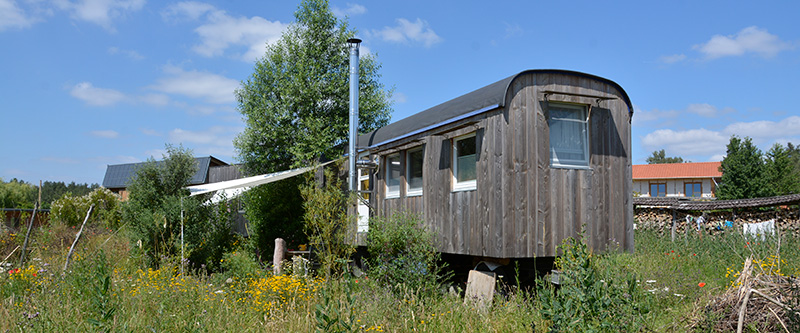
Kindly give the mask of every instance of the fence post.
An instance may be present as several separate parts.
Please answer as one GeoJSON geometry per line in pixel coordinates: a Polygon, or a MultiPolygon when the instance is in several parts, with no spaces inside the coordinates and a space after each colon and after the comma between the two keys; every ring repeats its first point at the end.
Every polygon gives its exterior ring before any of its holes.
{"type": "Polygon", "coordinates": [[[36,216],[37,210],[39,206],[39,202],[36,202],[34,207],[30,221],[28,227],[25,239],[22,246],[22,249],[19,263],[19,267],[22,268],[24,264],[26,251],[29,240],[30,235],[32,230],[32,226],[34,222],[34,220],[36,216]]]}
{"type": "Polygon", "coordinates": [[[275,238],[275,246],[273,258],[273,271],[274,275],[282,275],[282,265],[284,258],[286,250],[286,242],[281,238],[275,238]]]}

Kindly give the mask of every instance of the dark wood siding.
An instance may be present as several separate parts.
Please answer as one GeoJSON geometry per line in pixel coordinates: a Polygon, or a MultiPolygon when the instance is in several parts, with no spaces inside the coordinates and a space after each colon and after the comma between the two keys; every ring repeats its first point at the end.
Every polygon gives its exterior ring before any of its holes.
{"type": "MultiPolygon", "coordinates": [[[[461,125],[450,125],[446,131],[434,129],[405,140],[406,145],[416,139],[425,145],[423,196],[407,197],[403,188],[399,198],[385,199],[384,169],[379,170],[374,187],[375,215],[386,216],[397,210],[404,210],[420,214],[436,234],[439,248],[442,252],[502,258],[554,256],[562,239],[579,236],[585,226],[587,242],[597,250],[618,247],[629,251],[633,249],[630,141],[630,117],[628,105],[614,86],[588,77],[554,73],[527,73],[514,79],[509,88],[504,106],[461,121],[461,125]],[[586,105],[589,112],[589,168],[554,168],[550,166],[548,114],[547,106],[551,101],[586,105]],[[452,138],[472,132],[476,132],[477,152],[477,184],[475,190],[452,191],[452,138]]],[[[383,157],[396,151],[396,147],[382,147],[372,152],[383,157]]]]}

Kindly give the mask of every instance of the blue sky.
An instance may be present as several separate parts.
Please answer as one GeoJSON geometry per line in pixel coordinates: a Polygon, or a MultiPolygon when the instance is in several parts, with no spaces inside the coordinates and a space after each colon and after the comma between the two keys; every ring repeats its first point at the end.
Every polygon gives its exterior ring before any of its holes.
{"type": "MultiPolygon", "coordinates": [[[[393,122],[526,69],[567,69],[598,75],[620,83],[636,106],[633,123],[633,162],[640,165],[655,149],[696,162],[722,160],[730,135],[749,136],[764,151],[776,142],[800,144],[800,110],[795,100],[800,93],[800,23],[796,23],[800,2],[677,1],[671,2],[623,1],[350,1],[331,1],[334,12],[348,20],[363,41],[362,52],[374,53],[382,64],[382,82],[395,89],[393,122]]],[[[236,160],[232,140],[244,127],[232,92],[248,77],[267,43],[275,41],[291,22],[299,1],[208,1],[182,2],[131,0],[0,0],[0,141],[2,145],[1,179],[11,179],[101,183],[108,164],[136,162],[163,155],[165,143],[182,144],[199,156],[212,155],[232,164],[236,160]]]]}

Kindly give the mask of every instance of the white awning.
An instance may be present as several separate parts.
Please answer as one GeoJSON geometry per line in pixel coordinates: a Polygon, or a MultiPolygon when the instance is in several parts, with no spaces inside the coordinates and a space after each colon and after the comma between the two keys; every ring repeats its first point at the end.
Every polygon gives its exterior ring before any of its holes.
{"type": "Polygon", "coordinates": [[[293,169],[267,174],[238,179],[214,183],[196,185],[187,187],[190,191],[190,196],[194,196],[210,192],[219,191],[209,200],[213,203],[226,199],[230,199],[234,198],[253,187],[260,185],[277,181],[293,177],[326,165],[335,161],[330,161],[319,165],[293,169]]]}

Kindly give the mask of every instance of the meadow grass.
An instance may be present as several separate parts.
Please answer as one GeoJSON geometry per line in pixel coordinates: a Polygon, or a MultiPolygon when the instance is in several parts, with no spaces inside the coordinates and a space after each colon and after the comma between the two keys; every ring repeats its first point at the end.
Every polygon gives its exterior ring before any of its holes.
{"type": "MultiPolygon", "coordinates": [[[[510,292],[497,296],[489,309],[481,310],[464,301],[458,293],[409,290],[399,293],[396,287],[382,285],[368,277],[342,277],[326,281],[315,277],[275,276],[262,269],[246,270],[234,268],[222,273],[193,272],[181,275],[175,259],[167,259],[157,270],[146,268],[126,236],[106,229],[91,229],[81,242],[69,270],[63,276],[61,271],[69,242],[63,247],[64,234],[74,234],[73,229],[37,229],[33,252],[26,266],[4,271],[0,277],[0,331],[248,331],[308,332],[318,330],[320,314],[342,321],[352,331],[410,331],[451,332],[485,330],[501,332],[548,331],[550,324],[542,314],[543,306],[536,291],[508,288],[510,292]]],[[[651,232],[637,232],[635,253],[613,252],[592,255],[599,271],[596,277],[605,281],[620,280],[632,275],[638,280],[635,306],[645,331],[688,331],[687,322],[707,300],[731,287],[745,259],[754,255],[760,269],[771,274],[799,275],[800,241],[795,238],[746,239],[736,232],[700,236],[696,234],[681,235],[675,242],[651,232]]],[[[19,242],[19,236],[0,235],[6,244],[19,242]]],[[[231,254],[226,260],[242,260],[231,254]]]]}

